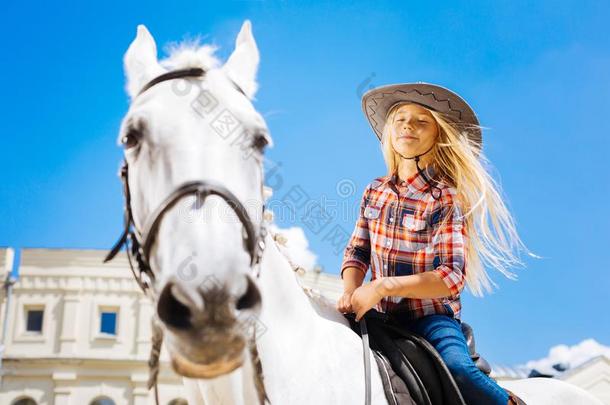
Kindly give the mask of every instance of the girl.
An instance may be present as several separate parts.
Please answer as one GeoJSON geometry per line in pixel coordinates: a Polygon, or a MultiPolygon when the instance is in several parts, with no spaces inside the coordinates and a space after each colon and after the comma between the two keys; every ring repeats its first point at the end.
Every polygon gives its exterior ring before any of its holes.
{"type": "Polygon", "coordinates": [[[420,83],[385,86],[368,91],[363,97],[363,108],[368,121],[381,142],[384,159],[388,170],[386,176],[376,178],[368,184],[362,197],[359,218],[345,251],[341,269],[345,292],[336,305],[340,312],[355,312],[357,321],[371,308],[393,314],[399,322],[431,343],[443,358],[468,404],[512,404],[520,400],[477,368],[471,359],[461,327],[461,307],[460,294],[466,284],[475,296],[491,290],[492,282],[485,271],[484,264],[494,267],[510,278],[516,278],[507,268],[522,263],[512,252],[514,247],[525,247],[516,232],[514,222],[493,180],[484,168],[485,157],[480,154],[482,143],[481,128],[474,112],[460,96],[443,87],[420,83]],[[362,286],[369,264],[372,269],[372,281],[362,286]]]}

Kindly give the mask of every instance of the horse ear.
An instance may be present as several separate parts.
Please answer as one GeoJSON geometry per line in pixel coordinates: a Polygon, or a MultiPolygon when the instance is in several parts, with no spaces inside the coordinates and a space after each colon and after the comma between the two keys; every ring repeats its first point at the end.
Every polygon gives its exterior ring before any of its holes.
{"type": "Polygon", "coordinates": [[[138,24],[136,38],[133,40],[123,58],[126,81],[126,90],[130,98],[133,99],[141,88],[150,80],[154,77],[164,72],[164,69],[157,63],[157,48],[153,37],[143,24],[138,24]]]}
{"type": "Polygon", "coordinates": [[[258,88],[256,77],[259,61],[259,52],[251,30],[251,21],[245,20],[236,39],[235,45],[235,49],[222,68],[228,76],[242,88],[249,99],[252,99],[258,88]]]}

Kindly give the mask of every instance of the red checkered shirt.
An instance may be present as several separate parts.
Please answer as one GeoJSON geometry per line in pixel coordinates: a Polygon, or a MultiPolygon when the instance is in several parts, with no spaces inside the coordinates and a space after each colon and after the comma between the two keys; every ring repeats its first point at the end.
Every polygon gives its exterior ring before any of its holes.
{"type": "MultiPolygon", "coordinates": [[[[395,296],[384,297],[375,307],[378,311],[405,315],[409,318],[418,318],[431,314],[446,314],[460,320],[461,311],[460,294],[465,284],[465,252],[467,237],[460,207],[455,188],[432,180],[442,191],[441,200],[435,200],[429,192],[429,186],[418,172],[400,184],[396,175],[379,177],[368,184],[362,196],[359,213],[355,228],[345,249],[341,270],[341,278],[345,268],[354,266],[366,274],[370,264],[373,279],[392,276],[412,275],[428,271],[436,272],[451,291],[451,296],[435,299],[418,299],[395,296]],[[441,229],[440,224],[453,204],[454,208],[452,216],[441,229]]],[[[435,170],[431,165],[423,170],[429,179],[434,179],[435,170]]]]}

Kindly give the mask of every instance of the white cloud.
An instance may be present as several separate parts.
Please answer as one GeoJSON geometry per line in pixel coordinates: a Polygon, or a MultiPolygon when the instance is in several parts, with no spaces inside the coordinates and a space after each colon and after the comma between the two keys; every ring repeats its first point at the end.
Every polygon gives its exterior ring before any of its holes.
{"type": "Polygon", "coordinates": [[[310,250],[308,241],[302,228],[296,226],[284,229],[279,228],[272,222],[268,228],[274,233],[279,233],[287,239],[286,246],[281,249],[284,253],[286,253],[293,263],[302,267],[307,271],[311,271],[315,266],[317,259],[317,255],[310,250]]]}
{"type": "Polygon", "coordinates": [[[532,360],[521,366],[530,369],[535,369],[544,374],[557,375],[561,372],[553,368],[553,365],[560,364],[569,369],[575,368],[589,360],[598,356],[604,355],[610,358],[610,347],[602,345],[593,339],[587,339],[573,346],[562,345],[558,345],[551,348],[547,357],[536,360],[532,360]]]}

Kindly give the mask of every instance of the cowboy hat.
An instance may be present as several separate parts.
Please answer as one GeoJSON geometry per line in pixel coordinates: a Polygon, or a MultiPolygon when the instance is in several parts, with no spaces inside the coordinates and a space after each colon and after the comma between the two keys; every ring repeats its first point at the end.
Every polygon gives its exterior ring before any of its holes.
{"type": "Polygon", "coordinates": [[[392,106],[399,102],[410,102],[418,104],[440,113],[455,125],[459,130],[466,132],[467,136],[478,146],[476,151],[477,155],[482,146],[482,135],[478,120],[475,113],[465,100],[455,93],[448,89],[437,85],[421,82],[387,85],[368,90],[362,97],[362,108],[366,117],[374,132],[381,142],[383,128],[385,124],[388,112],[392,106]]]}

